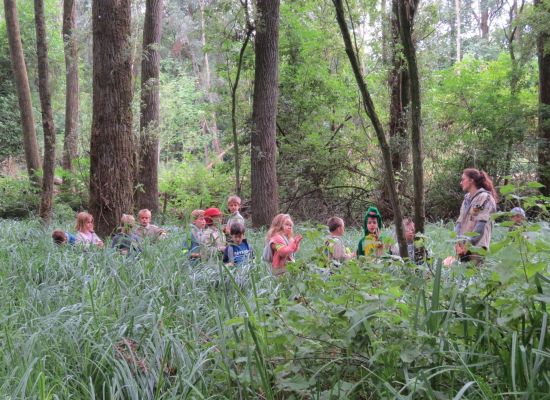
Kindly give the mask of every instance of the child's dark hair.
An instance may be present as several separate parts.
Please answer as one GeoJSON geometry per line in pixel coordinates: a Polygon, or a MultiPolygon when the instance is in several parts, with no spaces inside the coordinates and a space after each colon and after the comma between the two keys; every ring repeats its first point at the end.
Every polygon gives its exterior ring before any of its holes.
{"type": "Polygon", "coordinates": [[[61,245],[67,241],[67,238],[65,232],[60,230],[54,230],[52,234],[52,238],[55,244],[61,245]]]}
{"type": "Polygon", "coordinates": [[[328,225],[329,232],[333,232],[337,230],[339,227],[343,226],[343,221],[341,218],[337,217],[331,217],[327,222],[327,227],[328,225]]]}
{"type": "Polygon", "coordinates": [[[241,235],[245,233],[245,227],[242,223],[238,222],[235,222],[231,224],[230,229],[230,234],[233,235],[241,235]]]}

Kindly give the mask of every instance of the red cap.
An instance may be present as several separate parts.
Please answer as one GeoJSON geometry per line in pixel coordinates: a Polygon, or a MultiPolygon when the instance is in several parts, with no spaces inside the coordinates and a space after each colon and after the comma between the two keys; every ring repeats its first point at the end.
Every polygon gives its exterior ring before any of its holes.
{"type": "Polygon", "coordinates": [[[218,208],[207,208],[204,213],[204,217],[210,218],[220,216],[224,215],[223,214],[218,208]]]}

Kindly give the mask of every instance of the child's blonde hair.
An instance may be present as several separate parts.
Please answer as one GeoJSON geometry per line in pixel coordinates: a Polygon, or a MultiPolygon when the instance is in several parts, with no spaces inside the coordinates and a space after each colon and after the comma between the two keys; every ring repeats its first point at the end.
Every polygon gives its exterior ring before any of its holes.
{"type": "Polygon", "coordinates": [[[228,197],[227,202],[228,205],[234,203],[241,204],[241,199],[240,197],[235,195],[232,195],[228,197]]]}
{"type": "Polygon", "coordinates": [[[81,232],[84,228],[86,223],[90,221],[93,222],[93,216],[89,213],[84,211],[77,214],[76,222],[76,226],[75,229],[79,232],[81,232]]]}
{"type": "Polygon", "coordinates": [[[138,213],[138,218],[139,218],[143,215],[147,214],[152,215],[151,211],[148,209],[141,209],[138,213]]]}
{"type": "Polygon", "coordinates": [[[196,209],[191,212],[191,218],[193,221],[201,217],[205,217],[204,216],[205,211],[201,209],[196,209]]]}
{"type": "Polygon", "coordinates": [[[268,241],[274,236],[277,234],[280,234],[284,232],[284,223],[289,219],[292,223],[292,219],[289,214],[277,214],[273,219],[270,227],[266,235],[266,241],[268,241]]]}
{"type": "Polygon", "coordinates": [[[120,221],[120,228],[121,232],[125,233],[129,233],[135,225],[136,224],[135,219],[133,215],[123,214],[120,221]]]}

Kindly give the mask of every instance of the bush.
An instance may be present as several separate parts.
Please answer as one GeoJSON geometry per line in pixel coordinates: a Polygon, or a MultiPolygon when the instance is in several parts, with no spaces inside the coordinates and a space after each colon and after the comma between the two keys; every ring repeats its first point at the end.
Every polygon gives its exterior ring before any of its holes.
{"type": "Polygon", "coordinates": [[[187,215],[194,209],[200,208],[217,207],[223,209],[228,195],[232,192],[234,185],[231,177],[223,173],[220,166],[215,166],[210,169],[200,162],[195,160],[189,160],[186,162],[175,165],[167,165],[161,172],[159,178],[159,190],[167,196],[169,208],[169,212],[181,215],[187,215]]]}
{"type": "Polygon", "coordinates": [[[32,213],[38,211],[39,199],[39,193],[37,189],[33,188],[29,180],[25,178],[0,177],[0,197],[2,200],[0,203],[0,218],[23,218],[27,217],[32,213]]]}

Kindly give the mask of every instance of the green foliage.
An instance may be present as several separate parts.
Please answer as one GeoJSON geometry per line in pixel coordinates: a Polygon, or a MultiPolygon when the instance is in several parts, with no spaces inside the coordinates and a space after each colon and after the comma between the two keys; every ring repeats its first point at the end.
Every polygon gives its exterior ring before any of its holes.
{"type": "Polygon", "coordinates": [[[39,202],[39,198],[37,189],[32,187],[30,181],[25,178],[13,178],[0,176],[0,197],[2,200],[0,203],[0,218],[19,218],[28,217],[33,212],[37,211],[39,202]]]}
{"type": "MultiPolygon", "coordinates": [[[[12,397],[68,397],[113,399],[140,398],[207,398],[338,399],[361,398],[435,399],[446,398],[543,398],[549,393],[550,349],[547,306],[550,296],[550,226],[540,222],[512,232],[497,228],[499,238],[483,266],[457,265],[446,269],[439,261],[422,267],[389,260],[376,263],[354,261],[338,269],[324,269],[312,261],[324,234],[318,227],[297,226],[305,238],[296,263],[289,266],[287,275],[274,279],[260,262],[232,270],[213,262],[190,266],[181,250],[183,235],[179,227],[169,227],[167,239],[147,246],[139,258],[120,256],[107,246],[106,250],[54,246],[49,231],[33,220],[21,222],[0,219],[0,310],[5,317],[0,334],[0,392],[12,397]]],[[[452,251],[452,236],[440,226],[428,225],[426,239],[438,259],[452,251]]],[[[259,255],[263,244],[263,232],[248,231],[248,239],[259,255]]],[[[362,234],[350,230],[345,239],[348,245],[362,234]]],[[[57,222],[57,227],[70,230],[72,223],[57,222]]]]}
{"type": "Polygon", "coordinates": [[[202,163],[189,157],[183,163],[165,166],[160,172],[159,183],[159,191],[166,195],[169,200],[169,208],[175,211],[179,215],[183,215],[188,216],[193,209],[213,207],[218,207],[223,211],[226,206],[227,196],[233,192],[234,184],[217,166],[209,168],[202,163]]]}

